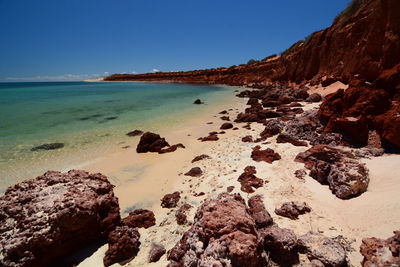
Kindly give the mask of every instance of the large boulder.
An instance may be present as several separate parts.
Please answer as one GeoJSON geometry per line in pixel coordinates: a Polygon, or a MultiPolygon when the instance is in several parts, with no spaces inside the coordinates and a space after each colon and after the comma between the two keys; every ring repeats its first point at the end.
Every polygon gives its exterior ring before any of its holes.
{"type": "Polygon", "coordinates": [[[253,219],[247,210],[246,204],[239,194],[232,195],[227,193],[223,193],[216,199],[205,201],[197,211],[192,227],[184,234],[182,238],[168,253],[169,266],[241,266],[258,267],[265,266],[266,262],[263,256],[263,245],[257,233],[256,225],[253,219]]]}
{"type": "Polygon", "coordinates": [[[298,246],[301,251],[306,253],[309,260],[317,260],[323,263],[324,266],[335,267],[341,267],[346,266],[346,252],[344,248],[338,243],[332,239],[317,233],[310,232],[306,234],[299,237],[298,242],[298,246]]]}
{"type": "Polygon", "coordinates": [[[367,190],[369,182],[369,172],[366,166],[355,159],[355,157],[352,153],[326,145],[316,145],[304,152],[300,153],[296,156],[295,161],[305,163],[305,167],[310,170],[310,176],[312,177],[322,184],[328,184],[330,189],[338,198],[345,199],[351,198],[361,194],[367,190]]]}
{"type": "Polygon", "coordinates": [[[120,223],[120,219],[118,199],[114,196],[113,186],[103,174],[91,174],[84,171],[72,170],[66,173],[50,171],[34,179],[25,181],[8,188],[5,193],[0,199],[0,254],[0,266],[55,266],[59,260],[86,246],[102,240],[120,223]]]}

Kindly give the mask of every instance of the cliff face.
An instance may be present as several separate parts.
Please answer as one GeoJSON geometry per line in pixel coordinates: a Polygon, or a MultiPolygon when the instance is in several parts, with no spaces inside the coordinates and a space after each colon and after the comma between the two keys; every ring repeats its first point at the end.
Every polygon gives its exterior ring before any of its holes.
{"type": "Polygon", "coordinates": [[[357,3],[364,2],[361,6],[351,12],[344,11],[335,21],[331,27],[313,34],[304,41],[299,41],[279,57],[265,60],[257,63],[225,68],[183,72],[154,73],[135,75],[113,75],[106,78],[106,80],[170,81],[180,82],[240,85],[255,83],[263,84],[271,82],[292,82],[301,83],[307,81],[314,83],[321,81],[322,77],[326,76],[347,82],[355,76],[373,82],[385,71],[393,68],[400,63],[400,0],[356,0],[357,3]]]}
{"type": "MultiPolygon", "coordinates": [[[[341,90],[325,98],[319,113],[322,122],[328,132],[335,131],[354,138],[359,126],[367,133],[372,130],[377,132],[380,137],[377,146],[381,143],[388,150],[400,151],[400,0],[353,0],[349,7],[338,16],[331,27],[313,34],[304,41],[299,41],[278,57],[266,59],[256,63],[224,68],[183,72],[154,73],[135,75],[113,75],[104,79],[110,81],[130,80],[143,81],[161,81],[237,85],[252,85],[257,88],[262,88],[271,83],[284,83],[293,82],[302,87],[309,83],[313,85],[323,82],[324,86],[337,80],[350,84],[346,91],[341,90]]],[[[365,146],[368,142],[368,134],[364,134],[362,138],[358,138],[357,143],[365,146]]]]}

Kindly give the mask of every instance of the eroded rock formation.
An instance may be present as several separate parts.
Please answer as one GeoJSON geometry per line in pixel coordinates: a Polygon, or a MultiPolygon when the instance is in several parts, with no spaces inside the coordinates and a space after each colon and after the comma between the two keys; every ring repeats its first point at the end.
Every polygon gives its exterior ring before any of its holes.
{"type": "Polygon", "coordinates": [[[0,235],[1,251],[0,266],[48,266],[53,265],[62,258],[87,245],[101,241],[120,223],[120,219],[118,199],[114,196],[113,187],[104,175],[98,174],[91,174],[84,171],[72,170],[66,173],[50,171],[39,177],[19,183],[7,189],[4,196],[0,197],[0,235]]]}

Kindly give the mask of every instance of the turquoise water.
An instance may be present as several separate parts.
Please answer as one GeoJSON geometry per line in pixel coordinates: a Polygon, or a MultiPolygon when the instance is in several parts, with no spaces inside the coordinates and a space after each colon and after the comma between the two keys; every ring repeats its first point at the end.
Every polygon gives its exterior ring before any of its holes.
{"type": "Polygon", "coordinates": [[[102,145],[113,142],[119,138],[126,138],[124,133],[135,129],[154,130],[181,122],[185,117],[201,112],[208,105],[193,105],[193,101],[198,98],[210,105],[219,101],[232,92],[232,88],[215,86],[201,86],[178,84],[111,82],[90,83],[80,82],[48,82],[44,83],[0,83],[0,175],[4,181],[4,176],[11,177],[20,173],[16,168],[18,163],[31,161],[47,163],[56,160],[59,155],[69,151],[84,150],[90,147],[102,145]],[[65,147],[61,149],[52,151],[30,151],[32,147],[45,143],[60,142],[65,143],[65,147]]]}

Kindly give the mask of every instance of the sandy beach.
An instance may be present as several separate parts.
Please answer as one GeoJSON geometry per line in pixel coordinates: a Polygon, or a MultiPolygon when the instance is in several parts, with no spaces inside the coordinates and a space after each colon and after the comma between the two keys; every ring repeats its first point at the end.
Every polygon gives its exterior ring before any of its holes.
{"type": "MultiPolygon", "coordinates": [[[[398,194],[400,187],[400,155],[386,155],[379,157],[363,160],[370,172],[370,182],[367,192],[355,198],[344,200],[335,197],[326,186],[320,184],[308,175],[303,179],[296,178],[294,172],[299,169],[305,169],[303,164],[294,162],[295,157],[299,152],[306,151],[307,147],[297,147],[290,144],[277,144],[276,137],[268,138],[269,144],[261,144],[262,148],[272,148],[281,155],[282,159],[269,164],[262,162],[254,162],[250,156],[255,143],[243,143],[240,138],[251,134],[255,139],[265,127],[253,122],[250,130],[242,128],[245,123],[233,123],[237,130],[230,129],[224,134],[220,134],[218,141],[201,142],[197,139],[212,131],[218,131],[223,122],[218,111],[228,110],[228,116],[233,120],[240,111],[244,110],[247,99],[237,98],[234,102],[211,109],[178,129],[167,129],[159,134],[164,137],[171,143],[182,143],[187,147],[171,153],[161,155],[156,153],[137,154],[135,150],[139,137],[134,137],[127,143],[130,147],[86,165],[79,167],[90,172],[100,172],[106,175],[115,186],[114,192],[119,199],[122,218],[135,208],[143,208],[152,210],[156,217],[156,225],[147,229],[140,228],[141,240],[140,251],[136,257],[124,266],[167,266],[166,254],[157,263],[148,263],[149,250],[153,242],[163,244],[167,250],[171,249],[190,226],[190,224],[181,226],[176,223],[175,212],[185,202],[193,206],[188,214],[188,220],[192,221],[196,210],[205,199],[212,198],[225,191],[228,186],[234,186],[233,192],[239,193],[246,199],[255,194],[261,194],[267,209],[276,223],[283,227],[291,229],[299,236],[310,231],[317,231],[329,237],[338,238],[347,248],[349,261],[352,266],[359,266],[362,259],[359,249],[362,238],[372,236],[386,239],[400,224],[400,201],[398,194]],[[252,194],[241,192],[238,177],[249,164],[257,168],[257,176],[267,181],[263,187],[259,188],[252,194]],[[294,220],[276,215],[273,210],[288,201],[305,201],[313,211],[294,220]],[[165,209],[160,206],[160,200],[166,193],[181,192],[181,199],[176,209],[165,209]],[[182,175],[193,167],[200,167],[203,171],[203,175],[197,178],[182,175]],[[193,157],[206,153],[212,158],[192,163],[193,157]],[[204,191],[204,196],[193,196],[204,191]]],[[[78,265],[80,266],[101,266],[108,245],[104,245],[92,255],[78,265]]],[[[318,109],[319,103],[304,103],[304,110],[318,109]]]]}

